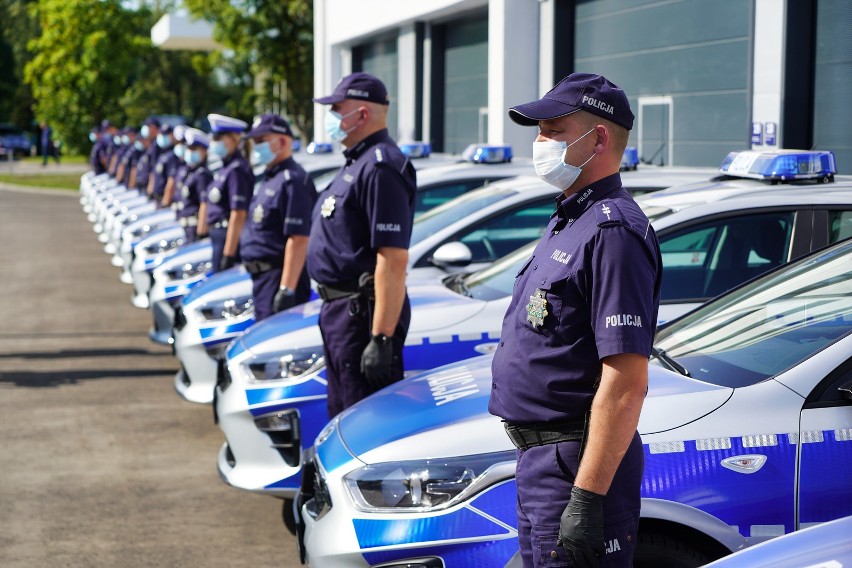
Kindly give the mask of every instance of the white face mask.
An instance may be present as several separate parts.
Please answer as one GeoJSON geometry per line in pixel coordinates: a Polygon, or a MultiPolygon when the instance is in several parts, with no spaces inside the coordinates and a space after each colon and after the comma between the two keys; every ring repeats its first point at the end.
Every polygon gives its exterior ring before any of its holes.
{"type": "Polygon", "coordinates": [[[576,143],[596,129],[592,128],[576,140],[570,144],[563,141],[556,141],[550,140],[533,143],[533,160],[536,173],[543,181],[561,190],[571,187],[582,171],[583,167],[594,157],[595,153],[580,166],[575,166],[565,163],[564,159],[568,148],[576,143]]]}
{"type": "Polygon", "coordinates": [[[360,109],[356,109],[344,115],[342,115],[336,111],[328,110],[325,117],[324,124],[326,132],[330,139],[336,142],[339,142],[343,140],[352,132],[357,128],[357,125],[345,130],[342,127],[342,120],[360,111],[360,109]]]}

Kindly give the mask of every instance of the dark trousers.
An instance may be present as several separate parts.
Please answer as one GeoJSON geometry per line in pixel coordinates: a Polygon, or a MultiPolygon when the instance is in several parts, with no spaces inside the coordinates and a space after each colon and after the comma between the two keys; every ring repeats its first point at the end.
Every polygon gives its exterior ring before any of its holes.
{"type": "Polygon", "coordinates": [[[197,241],[197,231],[195,226],[191,227],[184,227],[186,238],[186,244],[191,243],[197,241]]]}
{"type": "MultiPolygon", "coordinates": [[[[525,568],[556,567],[572,567],[564,549],[556,545],[560,524],[560,517],[570,497],[570,493],[579,465],[580,441],[544,445],[517,452],[516,480],[518,495],[518,532],[521,554],[525,568]]],[[[617,471],[604,503],[604,534],[607,552],[601,565],[607,568],[632,568],[640,508],[640,488],[644,464],[644,458],[640,436],[636,433],[617,471]]]]}
{"type": "MultiPolygon", "coordinates": [[[[213,251],[212,258],[212,272],[215,273],[219,271],[219,267],[224,253],[224,249],[227,232],[227,227],[221,227],[219,228],[210,228],[208,234],[210,238],[213,251]]],[[[239,263],[239,256],[237,256],[237,260],[239,263]]]]}
{"type": "MultiPolygon", "coordinates": [[[[361,356],[371,337],[372,313],[372,303],[359,296],[355,298],[345,298],[324,302],[320,314],[319,323],[322,336],[327,370],[326,375],[328,386],[328,409],[330,418],[374,392],[360,370],[361,356]]],[[[402,352],[410,321],[411,312],[407,294],[393,338],[393,375],[395,380],[403,378],[403,367],[402,352]]]]}

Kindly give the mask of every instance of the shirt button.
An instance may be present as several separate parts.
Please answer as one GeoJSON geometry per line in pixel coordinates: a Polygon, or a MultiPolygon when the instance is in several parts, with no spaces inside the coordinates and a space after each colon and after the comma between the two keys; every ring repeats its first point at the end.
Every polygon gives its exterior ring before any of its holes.
{"type": "Polygon", "coordinates": [[[497,388],[497,386],[496,382],[492,382],[492,388],[495,389],[497,388]]]}
{"type": "Polygon", "coordinates": [[[537,270],[537,265],[534,265],[533,270],[537,270]]]}
{"type": "Polygon", "coordinates": [[[502,347],[504,346],[504,342],[502,340],[499,345],[502,347]]]}
{"type": "Polygon", "coordinates": [[[546,280],[542,280],[541,283],[541,285],[545,285],[546,284],[546,280]]]}
{"type": "Polygon", "coordinates": [[[560,231],[558,230],[556,230],[552,233],[555,235],[559,234],[560,231]]]}
{"type": "Polygon", "coordinates": [[[555,550],[550,552],[550,557],[554,559],[558,558],[558,554],[555,550]]]}

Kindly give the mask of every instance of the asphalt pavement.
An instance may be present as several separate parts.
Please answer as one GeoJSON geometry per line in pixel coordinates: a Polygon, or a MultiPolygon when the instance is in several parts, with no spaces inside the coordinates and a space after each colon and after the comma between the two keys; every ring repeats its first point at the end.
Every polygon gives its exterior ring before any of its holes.
{"type": "Polygon", "coordinates": [[[223,484],[216,471],[216,455],[224,439],[212,420],[212,408],[180,400],[171,385],[177,364],[169,348],[149,342],[150,313],[130,306],[130,287],[118,281],[119,269],[111,266],[80,206],[76,192],[17,191],[0,188],[0,311],[0,449],[0,564],[3,568],[60,567],[300,567],[295,541],[282,524],[280,500],[239,491],[223,484]]]}

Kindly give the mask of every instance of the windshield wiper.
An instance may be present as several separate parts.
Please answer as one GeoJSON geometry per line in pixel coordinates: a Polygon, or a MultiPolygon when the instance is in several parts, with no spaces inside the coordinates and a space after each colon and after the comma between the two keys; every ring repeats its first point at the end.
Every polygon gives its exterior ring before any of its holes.
{"type": "Polygon", "coordinates": [[[691,377],[691,375],[689,371],[670,356],[663,350],[652,346],[651,354],[661,362],[663,366],[684,376],[691,377]]]}

